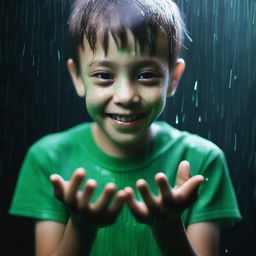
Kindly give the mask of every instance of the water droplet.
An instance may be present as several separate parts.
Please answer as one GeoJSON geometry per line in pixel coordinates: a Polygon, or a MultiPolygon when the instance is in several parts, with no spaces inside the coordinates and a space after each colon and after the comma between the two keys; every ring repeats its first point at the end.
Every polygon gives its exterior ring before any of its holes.
{"type": "Polygon", "coordinates": [[[179,122],[178,115],[176,115],[176,118],[175,123],[178,124],[179,122]]]}
{"type": "Polygon", "coordinates": [[[237,147],[237,135],[235,132],[234,137],[234,145],[233,150],[236,151],[237,147]]]}
{"type": "Polygon", "coordinates": [[[194,85],[194,90],[196,91],[197,90],[198,82],[197,80],[194,85]]]}
{"type": "Polygon", "coordinates": [[[230,72],[229,85],[228,89],[229,88],[233,87],[232,86],[232,76],[233,70],[231,68],[230,72]]]}
{"type": "Polygon", "coordinates": [[[58,49],[58,61],[60,61],[60,51],[58,49]]]}

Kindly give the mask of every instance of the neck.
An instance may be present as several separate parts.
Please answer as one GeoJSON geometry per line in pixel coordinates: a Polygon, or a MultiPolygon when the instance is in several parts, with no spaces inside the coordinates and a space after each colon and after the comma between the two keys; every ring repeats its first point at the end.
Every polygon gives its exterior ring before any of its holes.
{"type": "Polygon", "coordinates": [[[150,127],[148,131],[139,141],[134,144],[128,145],[119,144],[114,142],[107,137],[97,124],[94,124],[92,128],[93,136],[96,143],[101,150],[110,155],[115,157],[122,158],[126,158],[134,156],[139,155],[145,151],[150,145],[155,135],[155,132],[154,132],[152,127],[150,127]]]}

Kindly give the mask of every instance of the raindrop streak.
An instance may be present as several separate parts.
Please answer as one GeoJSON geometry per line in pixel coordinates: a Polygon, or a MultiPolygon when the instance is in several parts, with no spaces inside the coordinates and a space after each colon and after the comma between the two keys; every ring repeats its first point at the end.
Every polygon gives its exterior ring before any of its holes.
{"type": "Polygon", "coordinates": [[[216,67],[216,49],[217,37],[216,33],[214,33],[213,38],[213,71],[215,71],[216,67]]]}
{"type": "Polygon", "coordinates": [[[252,20],[252,24],[254,25],[255,24],[256,10],[256,0],[254,3],[254,12],[252,20]]]}
{"type": "Polygon", "coordinates": [[[180,110],[182,114],[184,111],[184,103],[185,99],[184,98],[186,97],[182,96],[181,110],[180,110]]]}
{"type": "Polygon", "coordinates": [[[208,134],[207,137],[210,141],[211,139],[211,130],[208,130],[208,134]]]}
{"type": "Polygon", "coordinates": [[[185,123],[186,118],[186,114],[183,114],[182,117],[182,123],[185,123]]]}
{"type": "Polygon", "coordinates": [[[60,51],[58,49],[58,61],[60,61],[60,51]]]}
{"type": "Polygon", "coordinates": [[[175,124],[179,124],[178,114],[177,116],[176,114],[176,117],[175,124]]]}
{"type": "Polygon", "coordinates": [[[237,149],[237,135],[235,132],[234,137],[234,145],[233,150],[236,151],[237,149]]]}
{"type": "Polygon", "coordinates": [[[196,92],[196,97],[195,106],[197,109],[198,105],[198,89],[196,92]]]}
{"type": "Polygon", "coordinates": [[[195,92],[197,89],[198,81],[196,81],[194,87],[195,92]]]}
{"type": "Polygon", "coordinates": [[[22,53],[22,57],[23,55],[24,57],[25,53],[26,46],[24,42],[22,53]]]}
{"type": "Polygon", "coordinates": [[[228,89],[229,88],[233,87],[232,86],[232,76],[233,70],[231,68],[230,72],[229,85],[228,89]]]}

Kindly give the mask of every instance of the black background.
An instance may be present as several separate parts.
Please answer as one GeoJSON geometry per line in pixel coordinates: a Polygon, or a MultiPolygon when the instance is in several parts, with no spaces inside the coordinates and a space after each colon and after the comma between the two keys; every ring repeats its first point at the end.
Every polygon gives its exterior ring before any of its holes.
{"type": "MultiPolygon", "coordinates": [[[[223,231],[221,242],[221,255],[234,255],[243,256],[256,255],[256,60],[256,0],[176,0],[185,16],[188,30],[193,41],[186,40],[182,55],[186,61],[186,69],[175,97],[168,100],[166,108],[160,119],[167,121],[177,128],[198,134],[213,141],[222,148],[226,155],[230,169],[230,173],[235,189],[243,218],[238,224],[223,231]]],[[[0,99],[0,173],[1,247],[1,255],[34,255],[33,224],[31,220],[7,215],[8,210],[21,164],[28,147],[36,140],[46,134],[63,130],[79,123],[90,120],[85,109],[83,99],[77,98],[66,69],[66,61],[69,56],[67,29],[67,21],[71,1],[53,0],[34,1],[30,0],[17,1],[0,0],[0,72],[1,76],[0,99]]]]}

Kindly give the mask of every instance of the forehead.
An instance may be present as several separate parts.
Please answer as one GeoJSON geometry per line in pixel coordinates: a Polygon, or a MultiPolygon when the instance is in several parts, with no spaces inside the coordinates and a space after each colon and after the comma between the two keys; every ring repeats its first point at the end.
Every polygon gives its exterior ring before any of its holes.
{"type": "Polygon", "coordinates": [[[103,39],[98,38],[95,49],[93,52],[85,36],[83,42],[83,48],[79,48],[79,54],[80,64],[83,65],[94,62],[95,61],[99,61],[107,59],[113,59],[117,60],[121,58],[125,58],[127,60],[138,60],[143,58],[147,58],[147,59],[151,58],[160,62],[168,62],[168,57],[169,53],[168,44],[167,38],[163,35],[160,34],[157,36],[155,53],[152,56],[150,53],[149,47],[146,46],[144,50],[142,51],[138,42],[136,41],[134,36],[130,30],[126,30],[127,38],[126,47],[123,49],[121,49],[120,44],[120,39],[115,37],[110,33],[109,35],[107,53],[103,46],[103,39]]]}

